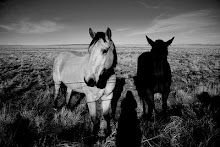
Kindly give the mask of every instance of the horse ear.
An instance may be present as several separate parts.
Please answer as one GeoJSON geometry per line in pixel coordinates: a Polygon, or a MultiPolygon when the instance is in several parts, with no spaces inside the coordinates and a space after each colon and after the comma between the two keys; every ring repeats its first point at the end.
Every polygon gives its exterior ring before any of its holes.
{"type": "Polygon", "coordinates": [[[154,46],[154,41],[153,41],[149,38],[148,37],[146,34],[146,38],[148,42],[151,46],[154,46]]]}
{"type": "Polygon", "coordinates": [[[106,33],[105,33],[109,40],[110,39],[111,39],[112,34],[110,28],[107,28],[106,33]]]}
{"type": "Polygon", "coordinates": [[[173,38],[169,40],[166,42],[167,46],[171,45],[171,44],[174,39],[174,36],[173,38]]]}
{"type": "Polygon", "coordinates": [[[92,38],[94,38],[96,34],[90,27],[89,29],[89,33],[92,38]]]}

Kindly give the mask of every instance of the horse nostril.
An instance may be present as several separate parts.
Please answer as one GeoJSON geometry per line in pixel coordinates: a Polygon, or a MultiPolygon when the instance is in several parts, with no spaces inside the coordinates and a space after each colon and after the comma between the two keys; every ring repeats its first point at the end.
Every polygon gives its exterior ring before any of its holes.
{"type": "Polygon", "coordinates": [[[91,78],[88,83],[88,85],[92,87],[95,86],[96,83],[94,79],[92,78],[91,78]]]}
{"type": "Polygon", "coordinates": [[[96,83],[94,79],[92,78],[90,78],[87,82],[85,79],[85,82],[88,86],[93,87],[94,87],[96,83]]]}

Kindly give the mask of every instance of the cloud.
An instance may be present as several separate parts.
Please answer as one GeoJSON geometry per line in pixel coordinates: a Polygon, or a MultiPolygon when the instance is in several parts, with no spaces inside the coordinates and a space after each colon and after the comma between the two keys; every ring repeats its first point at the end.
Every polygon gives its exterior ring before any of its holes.
{"type": "Polygon", "coordinates": [[[158,9],[162,10],[160,9],[167,10],[173,10],[176,9],[169,6],[167,6],[169,1],[159,0],[153,0],[155,1],[147,0],[141,0],[143,1],[138,1],[136,2],[148,9],[158,9]]]}
{"type": "Polygon", "coordinates": [[[186,32],[190,33],[194,33],[200,31],[200,32],[209,30],[211,27],[212,29],[214,28],[218,30],[218,33],[220,33],[219,20],[219,16],[213,15],[212,11],[210,10],[197,10],[199,11],[195,11],[188,13],[182,14],[168,18],[165,19],[163,18],[158,17],[154,19],[150,26],[141,30],[133,32],[134,33],[128,34],[131,36],[147,34],[160,33],[186,33],[186,32]]]}
{"type": "Polygon", "coordinates": [[[144,1],[146,2],[142,1],[138,1],[138,3],[142,5],[146,8],[151,8],[158,9],[159,7],[159,6],[154,4],[149,1],[144,1]]]}
{"type": "Polygon", "coordinates": [[[115,29],[115,31],[120,32],[130,30],[132,28],[127,28],[129,27],[125,28],[119,28],[115,29]]]}
{"type": "Polygon", "coordinates": [[[23,19],[25,20],[22,20],[17,23],[13,23],[5,25],[6,24],[0,24],[0,28],[10,31],[13,31],[18,33],[29,34],[39,34],[43,33],[54,32],[59,30],[65,27],[53,21],[45,20],[44,20],[37,22],[32,22],[28,19],[23,19]]]}

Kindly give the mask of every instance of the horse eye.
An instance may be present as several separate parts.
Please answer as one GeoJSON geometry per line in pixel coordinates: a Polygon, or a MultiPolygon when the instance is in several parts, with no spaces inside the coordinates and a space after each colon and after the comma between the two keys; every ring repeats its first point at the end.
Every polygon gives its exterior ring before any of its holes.
{"type": "Polygon", "coordinates": [[[103,49],[102,52],[102,54],[106,54],[108,51],[108,49],[103,49]]]}

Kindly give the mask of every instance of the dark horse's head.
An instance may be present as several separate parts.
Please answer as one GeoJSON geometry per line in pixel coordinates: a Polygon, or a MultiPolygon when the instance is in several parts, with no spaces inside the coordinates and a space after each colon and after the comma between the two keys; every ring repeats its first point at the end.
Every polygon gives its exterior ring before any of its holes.
{"type": "Polygon", "coordinates": [[[162,40],[158,40],[154,41],[149,38],[146,36],[148,42],[152,47],[151,52],[153,53],[154,57],[162,58],[166,58],[168,54],[168,46],[171,45],[172,41],[173,41],[174,37],[166,42],[165,42],[162,40]]]}
{"type": "Polygon", "coordinates": [[[110,29],[109,28],[105,31],[107,32],[94,32],[90,27],[89,32],[92,39],[88,49],[89,55],[88,67],[86,68],[85,73],[84,80],[87,85],[92,87],[97,85],[96,84],[99,82],[100,76],[104,75],[103,74],[111,69],[116,66],[117,60],[116,52],[114,43],[111,38],[112,34],[110,29]]]}

